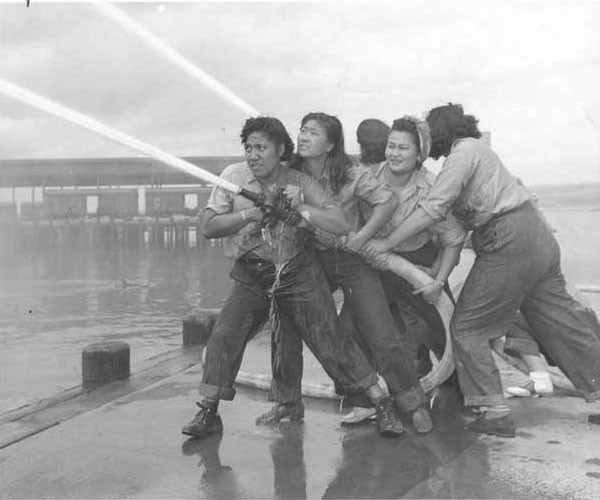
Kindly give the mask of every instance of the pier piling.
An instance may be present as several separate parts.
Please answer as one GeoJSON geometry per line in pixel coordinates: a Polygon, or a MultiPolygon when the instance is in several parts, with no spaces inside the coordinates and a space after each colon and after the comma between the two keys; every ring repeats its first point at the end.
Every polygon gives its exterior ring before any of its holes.
{"type": "Polygon", "coordinates": [[[91,344],[85,347],[82,352],[82,381],[84,385],[88,384],[114,381],[128,378],[130,374],[130,347],[126,342],[118,341],[105,341],[91,344]]]}

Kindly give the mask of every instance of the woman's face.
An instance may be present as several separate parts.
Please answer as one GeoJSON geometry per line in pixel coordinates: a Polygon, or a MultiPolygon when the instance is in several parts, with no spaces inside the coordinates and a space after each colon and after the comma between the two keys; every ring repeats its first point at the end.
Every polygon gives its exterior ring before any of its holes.
{"type": "Polygon", "coordinates": [[[389,135],[385,153],[389,169],[393,174],[398,175],[409,173],[413,171],[417,165],[417,161],[419,153],[418,149],[413,137],[409,132],[401,131],[392,131],[389,135]]]}
{"type": "Polygon", "coordinates": [[[308,120],[301,128],[297,140],[297,151],[299,155],[304,158],[314,158],[326,155],[333,149],[334,145],[328,140],[325,129],[315,120],[308,120]]]}

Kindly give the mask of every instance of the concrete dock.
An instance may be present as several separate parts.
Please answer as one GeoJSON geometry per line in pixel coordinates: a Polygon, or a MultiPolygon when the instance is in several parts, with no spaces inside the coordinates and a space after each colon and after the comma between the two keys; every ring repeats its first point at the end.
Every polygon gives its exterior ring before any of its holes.
{"type": "MultiPolygon", "coordinates": [[[[117,382],[46,405],[21,409],[21,419],[0,424],[0,434],[6,445],[0,452],[0,498],[460,498],[598,498],[600,494],[600,426],[587,423],[587,414],[600,412],[600,405],[589,405],[575,396],[510,400],[519,432],[514,440],[465,434],[458,398],[450,388],[443,391],[445,404],[434,413],[435,429],[430,435],[414,436],[408,425],[406,436],[396,439],[380,438],[372,422],[352,428],[340,427],[339,401],[306,397],[307,410],[304,423],[282,423],[276,426],[256,427],[253,419],[270,408],[265,392],[238,385],[235,401],[222,403],[220,409],[225,428],[223,434],[201,439],[190,439],[180,434],[180,427],[195,415],[196,388],[202,373],[199,350],[181,350],[149,365],[127,381],[117,382]],[[38,424],[40,431],[10,443],[8,438],[21,426],[38,424]]],[[[259,338],[249,344],[242,370],[247,374],[265,375],[269,373],[267,339],[259,338]]],[[[306,380],[314,385],[329,383],[310,355],[306,355],[306,380]]],[[[503,368],[502,373],[507,383],[517,383],[520,375],[503,368]]]]}

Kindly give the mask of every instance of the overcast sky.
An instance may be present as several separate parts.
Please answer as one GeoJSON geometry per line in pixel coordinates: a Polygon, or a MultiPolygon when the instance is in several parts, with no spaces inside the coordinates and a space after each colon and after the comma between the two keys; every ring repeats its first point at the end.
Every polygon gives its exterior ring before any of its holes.
{"type": "MultiPolygon", "coordinates": [[[[307,112],[319,110],[338,115],[344,123],[349,151],[356,152],[355,129],[362,118],[377,117],[389,122],[406,113],[422,115],[429,108],[449,101],[462,103],[467,111],[479,116],[481,129],[491,131],[493,146],[509,169],[529,184],[600,181],[600,1],[435,1],[353,2],[153,3],[119,4],[125,12],[260,111],[280,117],[295,138],[300,118],[307,112]]],[[[55,100],[176,155],[242,154],[238,136],[245,117],[243,112],[165,61],[137,38],[89,4],[45,4],[32,0],[28,9],[24,1],[0,4],[0,73],[6,79],[55,100]]],[[[8,98],[0,97],[0,158],[135,156],[130,150],[8,98]]]]}

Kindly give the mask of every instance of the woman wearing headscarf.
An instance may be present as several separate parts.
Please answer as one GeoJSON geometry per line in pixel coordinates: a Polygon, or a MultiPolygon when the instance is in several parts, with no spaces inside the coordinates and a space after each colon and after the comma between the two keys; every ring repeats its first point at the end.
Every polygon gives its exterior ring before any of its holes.
{"type": "Polygon", "coordinates": [[[560,248],[550,229],[532,202],[532,195],[504,166],[500,159],[481,138],[476,117],[464,113],[461,105],[449,104],[431,110],[427,116],[432,138],[431,157],[446,157],[443,166],[426,198],[420,201],[416,210],[385,239],[370,243],[372,253],[388,251],[453,213],[467,229],[473,229],[472,242],[476,257],[457,302],[451,325],[451,331],[458,375],[466,406],[478,407],[480,416],[465,426],[469,432],[515,437],[515,427],[509,407],[504,397],[498,369],[492,356],[490,343],[507,332],[519,308],[530,327],[534,337],[589,401],[600,400],[600,335],[597,319],[592,317],[567,293],[560,263],[560,248]]]}
{"type": "MultiPolygon", "coordinates": [[[[410,349],[410,358],[416,361],[419,375],[425,375],[431,367],[428,351],[432,350],[439,359],[442,355],[445,347],[445,329],[440,316],[435,307],[444,287],[448,293],[447,278],[459,260],[466,232],[451,214],[445,221],[441,221],[407,240],[391,250],[424,270],[434,278],[431,284],[416,290],[406,281],[393,272],[381,271],[379,275],[391,310],[410,349]]],[[[388,221],[377,234],[376,238],[384,238],[403,222],[417,207],[419,202],[426,197],[436,177],[423,164],[428,157],[431,143],[429,128],[426,122],[413,117],[406,116],[394,121],[391,129],[377,120],[364,120],[357,129],[357,139],[361,148],[361,163],[369,165],[377,179],[383,182],[393,190],[399,201],[397,208],[388,221]]],[[[366,408],[365,401],[354,400],[355,408],[341,419],[346,424],[358,423],[373,414],[372,408],[366,408]]],[[[363,216],[368,219],[371,212],[369,205],[363,205],[363,216]]]]}

